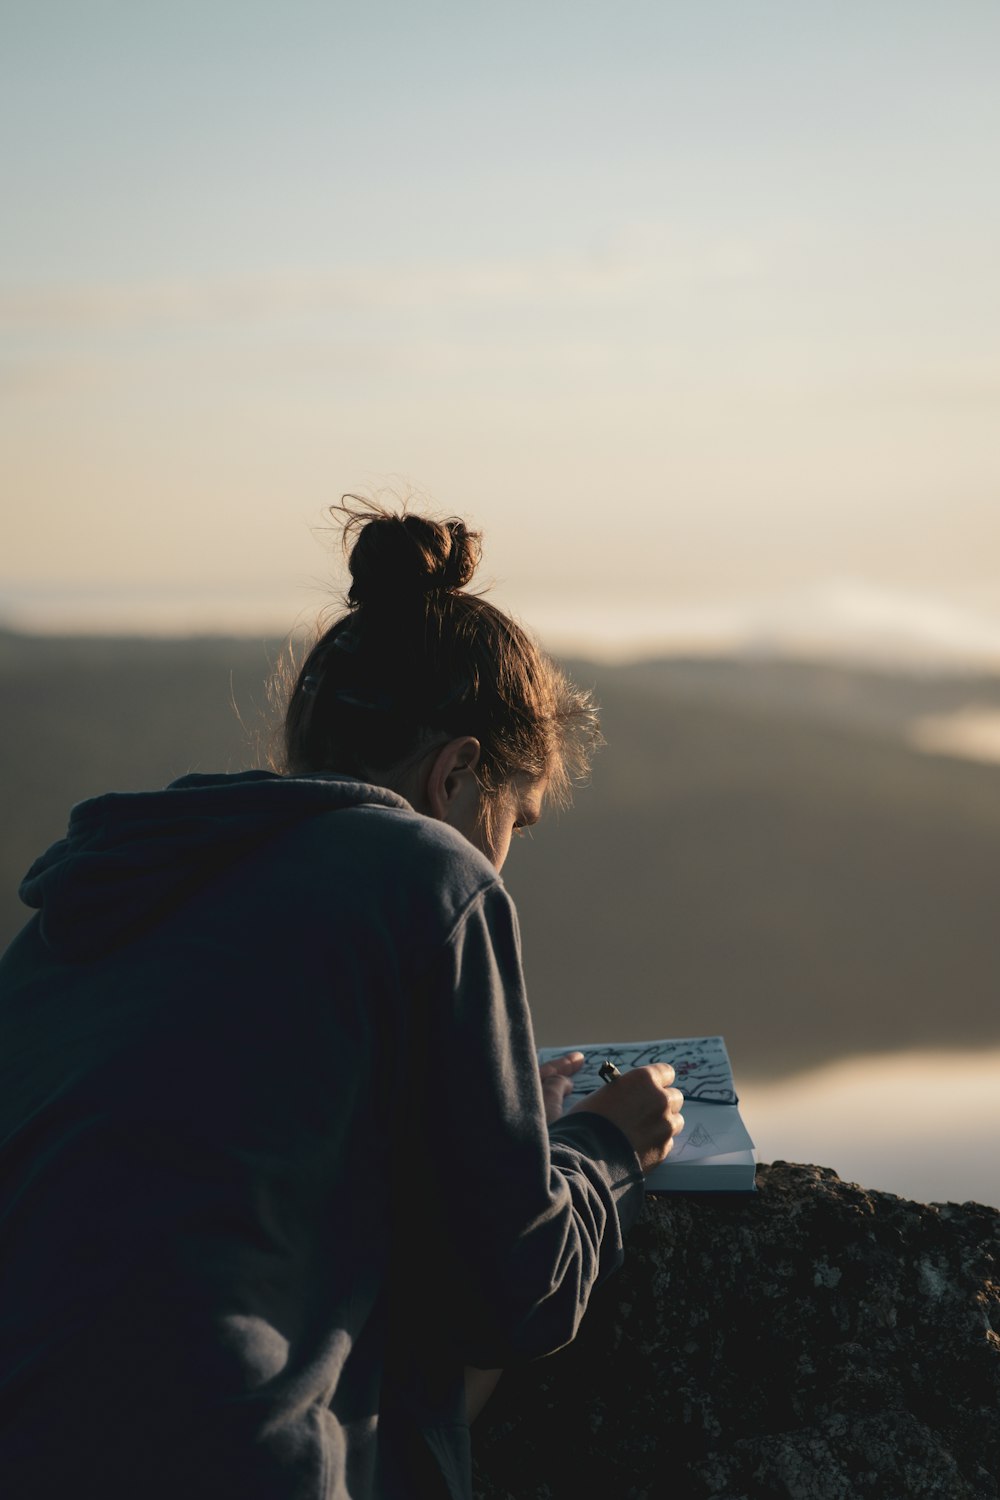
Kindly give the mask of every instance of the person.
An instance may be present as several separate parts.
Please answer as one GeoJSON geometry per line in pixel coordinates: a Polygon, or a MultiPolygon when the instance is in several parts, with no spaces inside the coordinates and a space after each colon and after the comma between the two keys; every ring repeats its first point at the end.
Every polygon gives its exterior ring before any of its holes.
{"type": "Polygon", "coordinates": [[[618,1265],[647,1171],[664,1158],[684,1121],[669,1067],[636,1069],[562,1114],[579,1058],[569,1055],[539,1077],[524,989],[516,916],[499,874],[513,837],[566,795],[595,735],[594,708],[509,617],[470,589],[480,542],[462,523],[351,505],[345,518],[352,576],[347,609],[319,637],[296,676],[285,714],[285,764],[276,771],[186,776],[160,792],[104,795],[74,808],[67,835],[31,866],[21,896],[36,912],[0,961],[0,1490],[8,1500],[82,1494],[109,1500],[327,1500],[470,1495],[469,1415],[463,1371],[488,1389],[486,1371],[546,1354],[572,1340],[593,1288],[618,1265]]]}

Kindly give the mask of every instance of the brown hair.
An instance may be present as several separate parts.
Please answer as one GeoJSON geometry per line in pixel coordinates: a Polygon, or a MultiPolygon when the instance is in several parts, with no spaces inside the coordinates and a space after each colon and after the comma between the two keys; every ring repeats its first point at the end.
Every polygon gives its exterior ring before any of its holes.
{"type": "Polygon", "coordinates": [[[488,800],[518,773],[548,777],[549,797],[565,803],[573,782],[586,773],[592,750],[600,740],[596,712],[589,693],[576,687],[511,618],[477,594],[466,592],[481,556],[480,536],[458,519],[439,521],[349,495],[331,513],[342,523],[352,582],[347,596],[348,610],[322,633],[302,663],[288,701],[284,726],[285,771],[292,775],[325,770],[369,778],[394,774],[439,737],[475,736],[482,748],[477,773],[488,800]]]}

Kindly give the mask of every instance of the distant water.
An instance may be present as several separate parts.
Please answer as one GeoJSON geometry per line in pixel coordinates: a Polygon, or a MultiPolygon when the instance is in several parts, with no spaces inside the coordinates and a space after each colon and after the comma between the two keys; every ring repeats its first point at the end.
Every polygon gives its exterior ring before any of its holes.
{"type": "Polygon", "coordinates": [[[714,654],[835,660],[862,666],[939,671],[994,671],[1000,668],[1000,598],[992,596],[969,606],[965,601],[914,594],[864,579],[822,578],[782,592],[714,599],[707,593],[687,601],[673,597],[669,586],[656,595],[634,591],[626,595],[595,588],[580,596],[557,590],[521,594],[512,602],[552,649],[564,654],[618,660],[653,654],[714,654]]]}
{"type": "Polygon", "coordinates": [[[991,707],[973,705],[950,714],[925,716],[917,719],[910,725],[908,738],[913,747],[930,754],[940,754],[993,763],[1000,762],[1000,713],[991,707]]]}
{"type": "Polygon", "coordinates": [[[884,1057],[866,1056],[843,1061],[776,1083],[745,1083],[740,1087],[741,1111],[764,1162],[780,1159],[831,1166],[841,1178],[923,1202],[974,1200],[1000,1209],[1000,1051],[947,1053],[913,1051],[884,1057]]]}

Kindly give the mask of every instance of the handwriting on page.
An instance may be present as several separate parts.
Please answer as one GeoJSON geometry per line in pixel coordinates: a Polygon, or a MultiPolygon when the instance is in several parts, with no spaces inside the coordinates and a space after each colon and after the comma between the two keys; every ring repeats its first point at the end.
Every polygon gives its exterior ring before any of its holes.
{"type": "Polygon", "coordinates": [[[621,1072],[656,1062],[670,1063],[675,1069],[677,1087],[682,1090],[687,1100],[733,1104],[738,1102],[734,1088],[730,1062],[722,1037],[666,1039],[643,1043],[586,1045],[575,1048],[558,1049],[542,1048],[538,1056],[544,1061],[570,1050],[584,1051],[586,1061],[574,1078],[573,1096],[586,1095],[604,1086],[598,1071],[604,1059],[612,1060],[621,1072]]]}

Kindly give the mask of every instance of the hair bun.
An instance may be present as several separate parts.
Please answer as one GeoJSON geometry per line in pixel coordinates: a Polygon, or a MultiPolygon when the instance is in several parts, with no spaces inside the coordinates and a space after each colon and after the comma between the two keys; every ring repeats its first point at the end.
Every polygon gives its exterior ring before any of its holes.
{"type": "Polygon", "coordinates": [[[469,531],[459,518],[441,522],[411,514],[394,515],[370,510],[363,512],[353,510],[346,530],[356,536],[348,559],[352,582],[348,596],[352,605],[397,601],[401,597],[462,588],[472,579],[481,557],[480,534],[469,531]]]}

